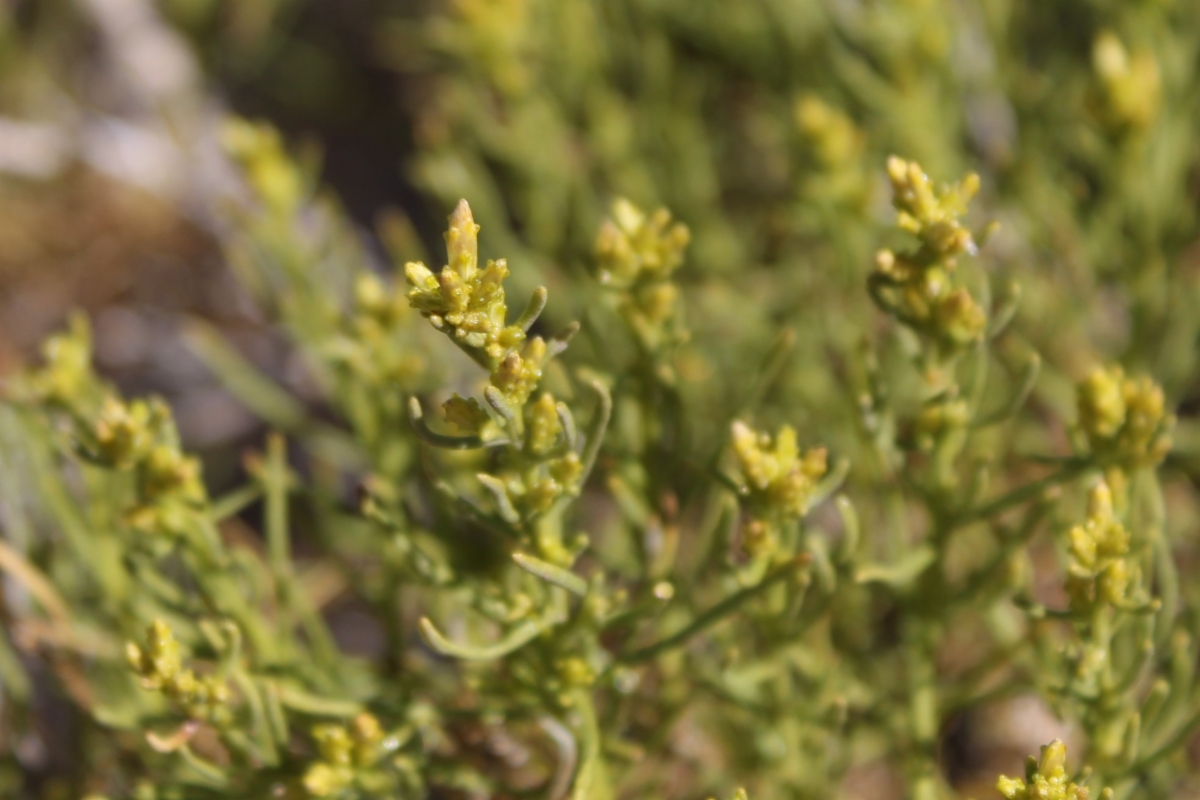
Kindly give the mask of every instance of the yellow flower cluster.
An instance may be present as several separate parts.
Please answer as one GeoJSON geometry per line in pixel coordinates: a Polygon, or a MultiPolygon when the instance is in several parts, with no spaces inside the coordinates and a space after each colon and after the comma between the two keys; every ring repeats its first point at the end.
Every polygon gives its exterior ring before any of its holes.
{"type": "Polygon", "coordinates": [[[468,203],[462,199],[451,216],[449,228],[445,235],[449,263],[436,275],[421,262],[409,262],[404,269],[410,288],[407,296],[410,303],[437,328],[474,356],[482,352],[492,365],[498,363],[525,339],[525,331],[520,325],[508,325],[506,300],[503,281],[510,274],[505,260],[489,261],[480,269],[478,257],[478,234],[480,226],[475,223],[468,203]]]}
{"type": "Polygon", "coordinates": [[[100,388],[91,367],[92,349],[91,333],[85,317],[81,313],[71,317],[68,332],[49,338],[42,348],[44,367],[28,376],[26,392],[32,400],[56,407],[75,407],[90,394],[94,394],[100,388]]]}
{"type": "Polygon", "coordinates": [[[818,164],[826,170],[833,170],[850,165],[857,165],[866,141],[865,135],[846,114],[826,103],[815,95],[805,94],[795,102],[794,115],[798,129],[808,144],[818,164]]]}
{"type": "Polygon", "coordinates": [[[329,724],[316,726],[312,732],[320,758],[309,766],[302,777],[301,783],[308,796],[318,798],[335,797],[360,782],[360,772],[374,769],[385,752],[385,735],[377,718],[368,713],[361,713],[347,726],[329,724]]]}
{"type": "Polygon", "coordinates": [[[803,516],[817,483],[827,470],[827,455],[825,448],[815,448],[801,454],[795,430],[789,425],[782,426],[773,441],[768,434],[756,432],[739,420],[732,424],[732,444],[743,482],[748,492],[751,506],[761,512],[794,519],[803,516]]]}
{"type": "Polygon", "coordinates": [[[864,169],[862,156],[866,145],[866,135],[847,114],[813,94],[807,93],[798,98],[794,105],[794,120],[809,162],[803,172],[799,186],[805,198],[823,206],[847,205],[853,207],[856,214],[861,213],[869,200],[871,184],[864,169]]]}
{"type": "Polygon", "coordinates": [[[978,191],[980,183],[978,175],[971,173],[957,184],[937,191],[918,163],[893,156],[888,159],[887,171],[893,192],[893,204],[897,211],[897,226],[918,237],[923,247],[940,261],[974,249],[974,243],[970,233],[959,220],[966,212],[970,201],[978,191]]]}
{"type": "Polygon", "coordinates": [[[916,251],[899,254],[885,248],[877,254],[871,289],[876,302],[902,322],[952,348],[969,344],[981,336],[986,326],[986,314],[965,288],[955,286],[952,279],[958,254],[975,251],[973,236],[960,220],[979,187],[978,175],[970,174],[956,185],[937,191],[919,164],[891,156],[886,167],[892,186],[898,227],[918,238],[920,246],[916,251]]]}
{"type": "Polygon", "coordinates": [[[474,60],[481,64],[487,80],[506,95],[520,95],[530,87],[531,72],[527,64],[526,52],[531,44],[532,3],[528,0],[456,0],[448,4],[454,15],[454,22],[436,29],[445,45],[457,51],[465,50],[471,53],[474,60]]]}
{"type": "Polygon", "coordinates": [[[426,361],[401,334],[407,331],[412,312],[405,294],[396,291],[373,273],[363,272],[355,281],[352,311],[345,323],[346,337],[337,342],[331,354],[334,359],[362,377],[369,385],[381,387],[410,386],[425,372],[426,361]]]}
{"type": "Polygon", "coordinates": [[[682,264],[684,251],[691,238],[687,227],[680,223],[672,224],[670,212],[662,208],[649,216],[627,200],[619,199],[612,205],[611,218],[603,224],[597,237],[596,250],[600,265],[600,279],[603,284],[619,288],[627,288],[642,280],[664,281],[682,264]]]}
{"type": "Polygon", "coordinates": [[[584,465],[573,447],[574,424],[567,409],[547,392],[538,393],[544,366],[553,354],[550,343],[540,337],[526,338],[526,332],[546,302],[546,291],[540,288],[518,323],[508,325],[503,281],[509,274],[504,261],[489,261],[485,268],[479,269],[477,250],[479,226],[474,222],[468,204],[462,200],[451,217],[446,237],[450,263],[436,276],[420,264],[408,263],[405,271],[410,284],[409,303],[490,372],[484,402],[455,394],[442,405],[446,421],[478,445],[506,436],[510,451],[497,474],[480,476],[498,506],[498,513],[513,524],[547,511],[558,498],[577,491],[584,465]]]}
{"type": "Polygon", "coordinates": [[[1172,447],[1171,434],[1175,421],[1174,416],[1166,412],[1163,390],[1148,377],[1128,378],[1119,366],[1096,368],[1079,386],[1077,392],[1079,423],[1091,449],[1095,454],[1122,467],[1155,466],[1163,460],[1172,447]]]}
{"type": "Polygon", "coordinates": [[[220,722],[228,713],[226,705],[231,697],[227,685],[214,676],[198,677],[194,671],[183,667],[180,645],[165,622],[156,619],[148,629],[144,646],[131,642],[126,644],[127,662],[145,689],[159,692],[179,705],[190,719],[220,722]]]}
{"type": "MultiPolygon", "coordinates": [[[[997,789],[1006,800],[1089,800],[1088,789],[1071,781],[1066,769],[1066,748],[1062,741],[1056,740],[1050,744],[1042,747],[1040,761],[1036,761],[1031,757],[1027,764],[1025,780],[1003,776],[997,781],[997,789]]],[[[1106,789],[1100,796],[1106,799],[1111,797],[1111,790],[1106,789]]]]}
{"type": "Polygon", "coordinates": [[[233,118],[226,122],[222,134],[223,147],[241,166],[251,187],[258,198],[273,216],[289,220],[297,209],[304,196],[304,179],[293,160],[289,157],[278,131],[270,125],[233,118]]]}
{"type": "Polygon", "coordinates": [[[602,226],[597,236],[595,247],[598,264],[598,277],[601,283],[620,292],[620,309],[627,322],[647,349],[654,350],[663,344],[679,341],[685,335],[678,327],[679,289],[670,279],[673,273],[683,262],[683,256],[690,239],[688,228],[680,223],[673,223],[669,212],[665,208],[648,215],[626,200],[618,199],[613,205],[610,218],[602,226]]]}
{"type": "Polygon", "coordinates": [[[183,454],[171,412],[161,399],[124,401],[96,375],[91,366],[91,337],[85,318],[76,317],[68,333],[52,338],[44,350],[46,365],[24,376],[24,392],[33,400],[68,410],[75,427],[73,433],[80,449],[91,462],[107,468],[134,474],[135,500],[126,520],[137,529],[151,533],[183,534],[188,524],[188,513],[207,502],[207,494],[201,479],[199,461],[183,454]]]}
{"type": "Polygon", "coordinates": [[[1125,601],[1131,577],[1131,568],[1126,559],[1129,552],[1130,540],[1129,534],[1114,514],[1112,495],[1108,485],[1102,482],[1092,488],[1089,497],[1088,517],[1085,523],[1074,527],[1069,533],[1071,562],[1068,568],[1067,587],[1073,611],[1086,614],[1098,605],[1119,605],[1125,601]]]}
{"type": "Polygon", "coordinates": [[[135,528],[150,533],[181,534],[186,530],[188,513],[207,502],[207,493],[202,481],[199,462],[183,453],[170,411],[160,399],[126,401],[110,396],[105,401],[89,435],[81,438],[97,462],[114,469],[133,472],[136,477],[136,501],[126,518],[135,528]]]}
{"type": "Polygon", "coordinates": [[[949,398],[925,406],[915,420],[914,428],[918,447],[925,450],[931,449],[939,438],[949,433],[963,429],[970,421],[970,411],[968,403],[960,398],[949,398]]]}
{"type": "Polygon", "coordinates": [[[539,461],[538,467],[530,471],[512,470],[501,476],[510,497],[523,516],[544,512],[562,495],[576,491],[583,468],[579,455],[569,447],[564,447],[564,431],[556,402],[549,393],[545,393],[525,407],[525,453],[539,461]]]}
{"type": "Polygon", "coordinates": [[[1149,127],[1158,116],[1161,103],[1161,77],[1158,64],[1152,53],[1144,51],[1131,56],[1117,36],[1112,31],[1103,31],[1095,39],[1092,50],[1093,67],[1101,84],[1100,101],[1100,116],[1105,123],[1115,129],[1143,129],[1149,127]]]}

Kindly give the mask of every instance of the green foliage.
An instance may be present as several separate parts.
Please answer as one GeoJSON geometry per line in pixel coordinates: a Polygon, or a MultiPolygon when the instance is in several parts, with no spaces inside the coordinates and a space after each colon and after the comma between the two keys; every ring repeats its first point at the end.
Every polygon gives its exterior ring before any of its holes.
{"type": "Polygon", "coordinates": [[[394,263],[381,267],[339,207],[270,125],[230,120],[222,136],[245,192],[225,211],[222,246],[244,289],[301,354],[321,404],[296,398],[201,322],[188,332],[196,353],[275,432],[246,461],[246,484],[211,495],[163,400],[125,397],[95,373],[84,318],[46,345],[43,362],[11,382],[1,414],[6,598],[0,657],[5,733],[34,730],[39,669],[69,698],[87,762],[68,781],[75,796],[169,800],[177,798],[687,797],[850,798],[865,771],[886,769],[913,800],[960,797],[944,738],[961,721],[986,728],[1004,700],[1023,697],[1071,726],[1078,766],[1057,740],[996,791],[1010,800],[1104,798],[1187,797],[1196,787],[1187,747],[1200,727],[1200,692],[1194,679],[1200,598],[1193,583],[1200,435],[1191,413],[1197,385],[1196,175],[1200,48],[1195,2],[881,0],[866,3],[679,0],[458,0],[379,26],[389,62],[422,87],[411,173],[448,222],[445,266],[435,272],[413,237],[387,235],[394,263]],[[372,642],[362,653],[339,648],[338,608],[351,608],[372,642]],[[531,298],[518,315],[508,294],[531,298]]]}

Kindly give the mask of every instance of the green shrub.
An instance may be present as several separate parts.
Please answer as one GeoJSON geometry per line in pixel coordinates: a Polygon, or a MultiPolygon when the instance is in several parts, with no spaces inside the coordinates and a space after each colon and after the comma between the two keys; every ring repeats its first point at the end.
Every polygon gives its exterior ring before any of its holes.
{"type": "Polygon", "coordinates": [[[229,389],[276,432],[246,462],[247,482],[213,497],[162,400],[124,397],[94,371],[85,318],[46,344],[43,362],[11,381],[1,414],[6,635],[0,641],[6,791],[24,797],[17,743],[45,723],[37,683],[49,677],[69,703],[80,768],[41,794],[117,798],[704,797],[855,798],[854,777],[879,768],[915,800],[959,797],[944,744],[962,719],[985,729],[1001,700],[1030,697],[1068,725],[1077,764],[1058,740],[992,793],[1012,799],[1189,797],[1197,791],[1187,747],[1200,725],[1195,669],[1196,428],[1187,411],[1197,383],[1196,176],[1198,46],[1195,2],[709,2],[705,0],[462,0],[380,26],[379,46],[423,88],[412,174],[449,221],[441,269],[399,215],[379,231],[396,262],[383,271],[337,205],[268,125],[231,120],[222,136],[246,194],[225,212],[224,251],[246,290],[300,351],[323,405],[302,402],[249,363],[217,329],[193,322],[188,340],[229,389]],[[368,633],[361,652],[338,644],[353,625],[368,633]]]}

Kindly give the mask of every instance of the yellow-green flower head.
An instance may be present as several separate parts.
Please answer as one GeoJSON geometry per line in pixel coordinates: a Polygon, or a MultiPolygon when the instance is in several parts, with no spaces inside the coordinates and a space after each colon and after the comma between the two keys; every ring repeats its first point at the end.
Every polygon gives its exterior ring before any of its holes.
{"type": "Polygon", "coordinates": [[[354,304],[356,313],[362,318],[370,320],[385,330],[390,329],[410,312],[406,298],[390,289],[379,276],[369,272],[363,272],[358,275],[354,288],[354,304]]]}
{"type": "Polygon", "coordinates": [[[461,432],[470,435],[482,435],[484,431],[491,427],[491,417],[479,402],[473,398],[465,398],[456,393],[443,403],[442,407],[445,420],[461,432]]]}
{"type": "Polygon", "coordinates": [[[546,357],[547,350],[545,341],[539,337],[533,337],[525,348],[523,353],[512,351],[507,354],[492,374],[490,383],[500,392],[512,408],[522,408],[536,388],[542,376],[542,370],[546,357]]]}
{"type": "Polygon", "coordinates": [[[917,417],[914,427],[919,446],[928,450],[938,437],[954,430],[960,429],[967,425],[970,415],[969,404],[961,398],[949,398],[926,406],[917,417]]]}
{"type": "Polygon", "coordinates": [[[812,94],[805,94],[796,101],[794,115],[798,129],[809,144],[817,162],[827,170],[856,162],[864,147],[865,137],[863,133],[847,115],[812,94]]]}
{"type": "Polygon", "coordinates": [[[618,291],[620,312],[645,349],[656,351],[666,344],[677,344],[688,339],[681,319],[678,287],[669,281],[673,272],[681,265],[690,235],[684,224],[672,223],[670,214],[665,208],[648,215],[626,200],[620,199],[613,204],[611,216],[602,226],[597,236],[595,247],[600,283],[618,291]]]}
{"type": "Polygon", "coordinates": [[[131,669],[140,677],[143,688],[159,690],[167,683],[175,679],[182,668],[182,657],[180,647],[171,630],[162,620],[155,620],[147,630],[145,647],[140,647],[132,642],[126,643],[126,657],[131,669]]]}
{"type": "Polygon", "coordinates": [[[978,176],[970,174],[956,185],[938,191],[917,163],[891,156],[886,168],[893,187],[893,203],[897,211],[897,226],[919,238],[920,246],[915,250],[901,254],[885,249],[877,253],[869,285],[876,303],[903,323],[933,339],[951,353],[978,340],[986,330],[987,313],[964,287],[954,285],[957,254],[976,250],[970,231],[959,222],[979,184],[978,176]]]}
{"type": "Polygon", "coordinates": [[[798,446],[796,432],[791,426],[783,425],[774,440],[766,433],[757,433],[739,420],[732,424],[732,443],[743,481],[748,490],[752,503],[766,509],[778,511],[789,517],[802,517],[817,482],[826,472],[826,452],[824,448],[814,448],[802,454],[798,446]]]}
{"type": "Polygon", "coordinates": [[[1077,390],[1077,403],[1081,426],[1091,440],[1104,440],[1114,438],[1124,423],[1126,412],[1123,387],[1124,374],[1120,367],[1113,366],[1109,368],[1097,368],[1090,373],[1079,386],[1077,390]]]}
{"type": "Polygon", "coordinates": [[[288,156],[279,133],[269,125],[240,119],[232,119],[225,123],[222,133],[222,143],[226,151],[242,166],[249,184],[268,211],[281,217],[289,216],[295,212],[302,198],[304,181],[298,167],[288,156]]]}
{"type": "Polygon", "coordinates": [[[468,203],[462,199],[451,216],[449,228],[445,235],[449,263],[436,275],[420,262],[409,262],[405,268],[406,279],[411,287],[407,295],[410,304],[462,347],[482,351],[495,363],[526,338],[520,326],[506,324],[507,310],[503,281],[510,274],[505,260],[490,261],[481,269],[478,263],[478,226],[474,221],[468,203]]]}
{"type": "Polygon", "coordinates": [[[150,428],[151,409],[145,402],[137,401],[127,404],[114,397],[106,398],[93,428],[93,435],[96,458],[103,463],[118,469],[126,469],[145,456],[153,441],[153,432],[150,428]]]}
{"type": "Polygon", "coordinates": [[[310,765],[306,770],[302,779],[303,788],[309,797],[318,798],[336,797],[347,789],[351,787],[354,781],[354,774],[352,769],[347,766],[339,766],[330,764],[323,761],[319,761],[310,765]]]}
{"type": "Polygon", "coordinates": [[[1112,459],[1122,466],[1153,466],[1161,462],[1171,448],[1171,431],[1174,425],[1174,416],[1166,412],[1163,390],[1149,378],[1128,378],[1119,366],[1095,369],[1077,388],[1077,403],[1080,426],[1095,453],[1112,459]]]}
{"type": "Polygon", "coordinates": [[[455,0],[449,5],[460,24],[452,34],[462,46],[471,52],[471,60],[481,65],[487,80],[503,93],[513,95],[523,93],[530,84],[530,71],[526,63],[526,51],[530,37],[531,7],[529,0],[455,0]]]}
{"type": "Polygon", "coordinates": [[[627,200],[618,199],[613,205],[610,219],[603,224],[597,237],[595,248],[599,264],[599,278],[602,283],[618,288],[628,288],[639,282],[666,280],[683,261],[683,253],[690,239],[688,228],[680,223],[672,224],[670,212],[662,208],[648,216],[627,200]]]}
{"type": "Polygon", "coordinates": [[[939,335],[956,345],[965,345],[975,341],[982,335],[986,327],[987,319],[984,311],[966,289],[959,287],[939,300],[934,313],[934,322],[939,335]]]}
{"type": "Polygon", "coordinates": [[[1075,526],[1069,533],[1071,562],[1068,568],[1067,586],[1073,609],[1082,612],[1088,611],[1097,604],[1115,605],[1125,601],[1131,570],[1126,560],[1130,547],[1129,534],[1114,514],[1112,494],[1107,484],[1102,481],[1093,487],[1089,495],[1088,519],[1083,525],[1075,526]]]}
{"type": "Polygon", "coordinates": [[[189,718],[221,721],[226,718],[227,711],[225,707],[230,698],[228,686],[215,676],[198,676],[190,669],[183,668],[181,649],[169,627],[161,620],[155,620],[148,628],[144,647],[131,642],[126,644],[126,661],[145,689],[160,692],[179,706],[189,718]]]}
{"type": "Polygon", "coordinates": [[[545,392],[535,401],[526,407],[526,433],[529,451],[537,455],[543,455],[548,453],[557,445],[563,430],[553,396],[545,392]]]}
{"type": "Polygon", "coordinates": [[[335,765],[350,765],[352,761],[353,743],[349,731],[340,725],[320,725],[313,728],[312,735],[317,745],[321,758],[328,763],[335,765]]]}
{"type": "Polygon", "coordinates": [[[1161,76],[1158,64],[1152,53],[1143,51],[1131,56],[1119,38],[1110,30],[1101,32],[1094,41],[1092,51],[1092,65],[1101,85],[1101,118],[1112,128],[1144,129],[1152,124],[1158,115],[1161,104],[1161,76]]]}
{"type": "Polygon", "coordinates": [[[97,381],[91,367],[92,353],[92,336],[86,317],[81,314],[71,316],[69,331],[50,338],[41,348],[45,365],[28,376],[28,387],[33,399],[52,405],[73,406],[84,400],[86,395],[96,388],[97,381]]]}
{"type": "MultiPolygon", "coordinates": [[[[1088,800],[1089,794],[1087,789],[1071,781],[1065,767],[1066,747],[1059,739],[1042,747],[1040,761],[1030,758],[1027,764],[1025,780],[1003,776],[999,778],[996,788],[1006,800],[1088,800]]],[[[1109,795],[1106,789],[1104,797],[1109,795]]]]}
{"type": "Polygon", "coordinates": [[[585,659],[576,656],[563,659],[556,664],[558,677],[565,687],[570,688],[589,687],[594,683],[596,676],[595,671],[585,659]]]}
{"type": "MultiPolygon", "coordinates": [[[[534,517],[547,511],[561,496],[577,494],[579,488],[578,483],[584,469],[578,454],[569,450],[562,455],[552,458],[543,458],[536,466],[515,470],[506,470],[496,476],[499,485],[509,502],[523,520],[534,517]]],[[[549,555],[543,550],[542,556],[556,563],[560,560],[557,555],[549,555]]]]}
{"type": "Polygon", "coordinates": [[[979,177],[972,172],[957,184],[935,192],[932,182],[917,163],[892,156],[887,161],[887,172],[893,188],[893,204],[897,211],[897,223],[900,228],[917,236],[927,250],[938,258],[947,259],[961,252],[974,250],[975,246],[970,232],[959,223],[959,218],[966,213],[968,204],[979,188],[979,177]]]}
{"type": "Polygon", "coordinates": [[[311,732],[320,757],[306,769],[300,783],[309,797],[335,797],[357,784],[361,789],[371,769],[377,765],[383,752],[384,732],[377,718],[365,712],[358,715],[349,725],[328,724],[315,726],[311,732]]]}
{"type": "Polygon", "coordinates": [[[351,738],[354,744],[353,762],[360,766],[368,767],[376,764],[380,757],[385,735],[379,720],[374,715],[365,712],[356,716],[351,724],[351,738]]]}
{"type": "Polygon", "coordinates": [[[199,462],[195,458],[186,456],[175,446],[160,444],[152,449],[145,458],[142,472],[141,491],[146,501],[153,501],[167,495],[186,503],[200,503],[204,501],[206,494],[201,478],[199,462]]]}

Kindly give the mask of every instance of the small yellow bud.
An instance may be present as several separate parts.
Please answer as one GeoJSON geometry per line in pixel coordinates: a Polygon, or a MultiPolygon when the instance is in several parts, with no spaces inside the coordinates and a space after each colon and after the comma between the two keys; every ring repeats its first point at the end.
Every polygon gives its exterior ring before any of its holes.
{"type": "Polygon", "coordinates": [[[1090,438],[1102,439],[1113,437],[1124,423],[1126,413],[1123,388],[1124,377],[1123,372],[1118,366],[1107,369],[1098,368],[1092,371],[1080,385],[1078,391],[1078,407],[1081,425],[1090,438]]]}
{"type": "Polygon", "coordinates": [[[465,280],[469,281],[478,265],[478,233],[481,227],[475,223],[468,201],[461,199],[450,217],[450,224],[445,236],[449,259],[449,266],[453,269],[465,280]]]}
{"type": "Polygon", "coordinates": [[[555,447],[562,432],[562,426],[559,419],[554,398],[548,392],[540,396],[537,400],[527,406],[527,432],[528,446],[531,452],[541,455],[548,453],[555,447]]]}

